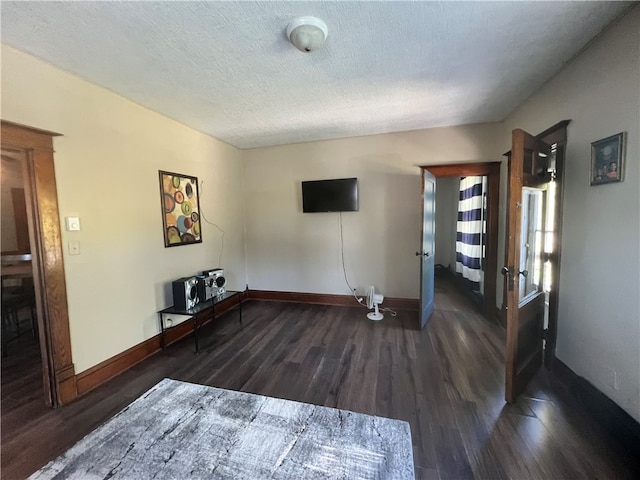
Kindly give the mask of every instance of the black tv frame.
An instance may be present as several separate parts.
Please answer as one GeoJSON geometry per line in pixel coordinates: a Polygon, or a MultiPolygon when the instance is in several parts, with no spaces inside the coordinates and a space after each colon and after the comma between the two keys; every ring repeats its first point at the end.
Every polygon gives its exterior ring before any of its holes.
{"type": "Polygon", "coordinates": [[[356,177],[348,178],[304,181],[301,181],[303,213],[351,212],[359,210],[359,202],[358,181],[356,177]]]}

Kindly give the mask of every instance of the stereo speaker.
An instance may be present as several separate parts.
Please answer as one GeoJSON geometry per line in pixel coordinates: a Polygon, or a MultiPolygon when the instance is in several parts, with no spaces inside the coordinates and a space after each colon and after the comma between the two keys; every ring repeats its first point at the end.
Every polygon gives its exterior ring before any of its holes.
{"type": "Polygon", "coordinates": [[[190,310],[198,304],[200,300],[198,293],[198,279],[195,277],[184,277],[172,282],[172,284],[174,307],[178,309],[190,310]]]}

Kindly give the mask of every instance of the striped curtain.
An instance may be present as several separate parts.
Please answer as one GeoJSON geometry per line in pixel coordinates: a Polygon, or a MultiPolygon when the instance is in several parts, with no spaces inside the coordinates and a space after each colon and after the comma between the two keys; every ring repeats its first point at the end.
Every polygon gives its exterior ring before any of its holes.
{"type": "Polygon", "coordinates": [[[462,275],[471,290],[477,292],[482,292],[483,285],[484,251],[486,229],[485,224],[484,192],[486,180],[481,176],[461,177],[460,186],[457,225],[456,248],[456,272],[462,275]]]}

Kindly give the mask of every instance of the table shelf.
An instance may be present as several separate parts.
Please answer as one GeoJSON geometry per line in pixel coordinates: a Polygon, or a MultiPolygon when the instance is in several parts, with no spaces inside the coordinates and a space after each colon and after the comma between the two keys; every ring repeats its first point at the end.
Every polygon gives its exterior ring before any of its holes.
{"type": "Polygon", "coordinates": [[[161,330],[161,347],[164,349],[166,345],[165,340],[165,333],[171,330],[186,322],[192,322],[194,335],[195,353],[200,353],[198,333],[201,325],[199,319],[210,314],[210,320],[213,321],[216,315],[216,305],[233,298],[237,296],[239,315],[239,321],[242,325],[242,298],[244,292],[238,291],[226,291],[224,294],[218,295],[211,299],[204,302],[199,303],[194,307],[190,309],[183,309],[172,306],[159,311],[158,312],[161,330]]]}

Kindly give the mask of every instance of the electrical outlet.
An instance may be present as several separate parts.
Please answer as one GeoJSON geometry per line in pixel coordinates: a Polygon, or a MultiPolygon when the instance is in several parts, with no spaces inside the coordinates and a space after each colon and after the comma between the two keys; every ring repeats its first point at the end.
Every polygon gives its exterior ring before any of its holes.
{"type": "Polygon", "coordinates": [[[68,247],[70,256],[71,255],[79,255],[80,253],[80,245],[79,241],[69,241],[68,247]]]}

